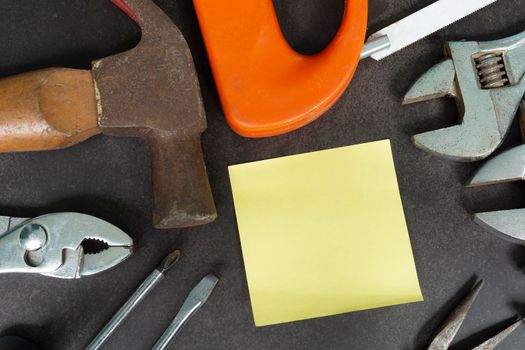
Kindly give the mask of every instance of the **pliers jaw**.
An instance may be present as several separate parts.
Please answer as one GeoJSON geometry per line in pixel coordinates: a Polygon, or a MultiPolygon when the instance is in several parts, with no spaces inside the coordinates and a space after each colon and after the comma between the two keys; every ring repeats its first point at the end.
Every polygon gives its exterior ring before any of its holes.
{"type": "Polygon", "coordinates": [[[412,140],[417,147],[441,157],[458,161],[476,161],[488,157],[503,141],[517,112],[519,103],[525,91],[525,80],[523,76],[525,72],[525,32],[512,37],[490,42],[449,42],[445,49],[446,60],[433,67],[414,84],[404,97],[403,104],[409,104],[447,96],[456,99],[460,113],[460,125],[415,135],[412,140]]]}
{"type": "Polygon", "coordinates": [[[133,246],[133,241],[129,236],[116,227],[100,219],[88,215],[76,213],[54,213],[31,219],[1,217],[0,222],[6,230],[0,237],[0,273],[35,273],[58,278],[73,279],[95,274],[106,270],[118,264],[131,255],[133,246]],[[85,252],[82,243],[91,240],[101,241],[105,246],[102,251],[91,254],[85,252]]]}
{"type": "Polygon", "coordinates": [[[479,281],[472,289],[469,293],[448,317],[437,332],[430,345],[428,350],[447,350],[452,343],[456,335],[464,321],[470,309],[483,285],[483,281],[479,281]]]}
{"type": "MultiPolygon", "coordinates": [[[[448,350],[468,314],[480,291],[483,285],[483,281],[479,281],[471,290],[468,294],[452,312],[440,327],[430,344],[427,350],[448,350]]],[[[519,319],[500,332],[472,350],[491,350],[496,348],[496,346],[511,334],[515,330],[519,327],[522,321],[519,319]]]]}

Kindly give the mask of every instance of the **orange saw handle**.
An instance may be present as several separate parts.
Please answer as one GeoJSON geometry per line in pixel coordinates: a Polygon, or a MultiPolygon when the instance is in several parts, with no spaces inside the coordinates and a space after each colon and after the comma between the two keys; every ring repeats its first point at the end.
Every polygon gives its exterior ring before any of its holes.
{"type": "Polygon", "coordinates": [[[273,5],[272,0],[193,0],[197,13],[222,106],[227,120],[232,129],[240,135],[248,137],[266,137],[285,133],[301,127],[316,119],[333,105],[346,89],[356,69],[364,42],[366,31],[368,0],[346,0],[344,17],[340,28],[334,39],[325,50],[316,55],[306,56],[296,52],[289,46],[280,29],[273,5]]]}

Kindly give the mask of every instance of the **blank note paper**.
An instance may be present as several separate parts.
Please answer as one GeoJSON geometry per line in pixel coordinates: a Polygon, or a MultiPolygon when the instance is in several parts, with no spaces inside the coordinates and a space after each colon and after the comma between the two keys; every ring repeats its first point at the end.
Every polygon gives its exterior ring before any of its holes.
{"type": "Polygon", "coordinates": [[[417,301],[422,299],[396,178],[390,143],[386,140],[376,142],[231,166],[229,170],[240,237],[255,324],[261,326],[417,301]]]}

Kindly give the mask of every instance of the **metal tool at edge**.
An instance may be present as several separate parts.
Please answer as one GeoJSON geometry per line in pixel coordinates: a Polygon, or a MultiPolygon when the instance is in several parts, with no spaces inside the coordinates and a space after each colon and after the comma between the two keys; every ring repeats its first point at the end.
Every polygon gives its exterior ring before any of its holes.
{"type": "Polygon", "coordinates": [[[163,350],[167,349],[171,342],[191,317],[205,304],[219,280],[216,276],[210,274],[205,276],[190,293],[179,311],[170,325],[152,348],[152,350],[163,350]]]}
{"type": "Polygon", "coordinates": [[[180,256],[180,250],[175,250],[163,259],[156,269],[146,278],[132,295],[126,302],[117,312],[107,324],[93,340],[85,350],[98,350],[105,342],[118,328],[130,314],[164,277],[166,272],[177,262],[180,256]]]}
{"type": "Polygon", "coordinates": [[[363,48],[361,55],[361,59],[371,57],[376,60],[380,60],[387,57],[396,52],[461,19],[497,1],[498,0],[438,0],[426,7],[392,24],[369,36],[369,37],[363,48]]]}

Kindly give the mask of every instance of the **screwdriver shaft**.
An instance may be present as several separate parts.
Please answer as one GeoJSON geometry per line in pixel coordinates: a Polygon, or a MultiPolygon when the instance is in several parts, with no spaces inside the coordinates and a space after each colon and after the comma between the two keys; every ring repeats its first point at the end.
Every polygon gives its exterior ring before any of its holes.
{"type": "Polygon", "coordinates": [[[146,297],[163,278],[170,267],[173,266],[180,256],[180,251],[176,250],[166,257],[156,269],[146,278],[132,295],[118,311],[88,346],[85,350],[98,350],[106,340],[111,336],[130,314],[146,297]]]}

